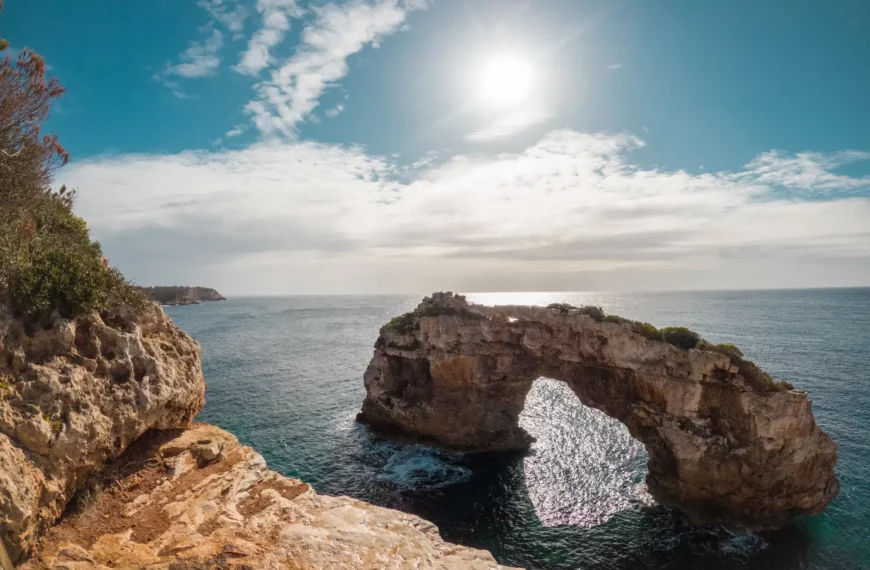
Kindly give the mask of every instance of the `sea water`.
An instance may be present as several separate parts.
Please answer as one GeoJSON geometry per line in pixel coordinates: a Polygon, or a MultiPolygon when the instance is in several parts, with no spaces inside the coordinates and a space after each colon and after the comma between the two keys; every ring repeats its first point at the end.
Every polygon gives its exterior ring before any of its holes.
{"type": "Polygon", "coordinates": [[[418,296],[238,298],[223,302],[166,308],[175,322],[201,343],[208,402],[199,419],[228,429],[263,455],[274,470],[310,482],[319,493],[349,496],[421,516],[437,524],[445,540],[490,550],[500,563],[541,570],[649,568],[870,569],[870,289],[621,294],[593,293],[498,293],[469,295],[469,300],[490,304],[594,304],[611,313],[664,326],[688,326],[713,342],[731,342],[770,373],[809,392],[817,422],[839,445],[840,494],[822,515],[803,519],[779,531],[750,534],[720,526],[696,528],[676,511],[656,507],[644,486],[646,453],[620,423],[583,405],[563,383],[540,378],[528,396],[520,424],[537,438],[530,454],[464,454],[381,440],[354,420],[365,395],[362,378],[381,325],[420,302],[418,296]]]}

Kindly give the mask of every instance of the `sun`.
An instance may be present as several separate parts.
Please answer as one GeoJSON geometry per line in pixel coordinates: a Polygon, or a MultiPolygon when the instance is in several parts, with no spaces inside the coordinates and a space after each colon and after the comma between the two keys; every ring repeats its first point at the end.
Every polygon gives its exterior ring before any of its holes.
{"type": "Polygon", "coordinates": [[[520,103],[528,97],[532,87],[532,71],[529,62],[519,57],[513,56],[502,56],[491,60],[485,65],[479,77],[477,95],[482,103],[501,105],[512,105],[520,103]]]}

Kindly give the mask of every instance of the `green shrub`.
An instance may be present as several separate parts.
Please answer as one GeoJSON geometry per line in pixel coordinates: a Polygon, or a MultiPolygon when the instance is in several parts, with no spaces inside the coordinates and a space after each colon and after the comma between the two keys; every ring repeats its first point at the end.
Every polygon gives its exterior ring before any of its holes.
{"type": "Polygon", "coordinates": [[[667,342],[681,349],[688,350],[696,347],[701,340],[698,334],[684,327],[667,327],[661,330],[662,339],[667,342]]]}
{"type": "Polygon", "coordinates": [[[417,330],[418,322],[413,312],[409,312],[402,315],[395,317],[388,322],[385,326],[386,329],[391,330],[400,334],[409,334],[417,330]]]}
{"type": "Polygon", "coordinates": [[[620,317],[616,315],[608,315],[604,317],[603,322],[607,322],[619,324],[630,323],[631,321],[627,319],[620,317]]]}
{"type": "MultiPolygon", "coordinates": [[[[0,58],[0,151],[0,233],[0,300],[20,316],[36,321],[46,318],[56,311],[65,318],[74,318],[107,309],[114,303],[132,304],[136,310],[145,306],[145,298],[116,270],[109,267],[97,243],[91,241],[86,222],[72,213],[75,193],[63,187],[52,189],[52,180],[56,169],[66,164],[69,155],[54,136],[41,134],[42,123],[48,119],[51,105],[64,91],[55,79],[46,76],[47,66],[42,58],[25,48],[16,58],[0,58]]],[[[0,52],[5,43],[0,40],[0,52]]]]}
{"type": "Polygon", "coordinates": [[[663,340],[661,331],[651,324],[646,322],[634,321],[632,323],[634,331],[650,340],[657,340],[659,341],[663,340]]]}
{"type": "Polygon", "coordinates": [[[703,348],[699,343],[699,348],[701,348],[726,355],[733,358],[742,358],[744,353],[735,345],[727,343],[713,344],[703,343],[703,348]]]}

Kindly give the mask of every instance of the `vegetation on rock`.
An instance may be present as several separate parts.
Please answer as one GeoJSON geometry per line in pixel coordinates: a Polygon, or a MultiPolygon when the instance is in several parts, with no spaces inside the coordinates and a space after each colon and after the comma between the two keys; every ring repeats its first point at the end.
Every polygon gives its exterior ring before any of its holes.
{"type": "Polygon", "coordinates": [[[386,329],[391,330],[400,334],[409,334],[416,330],[418,324],[414,312],[409,312],[402,315],[395,317],[388,322],[385,326],[386,329]]]}
{"type": "MultiPolygon", "coordinates": [[[[49,317],[55,311],[65,318],[75,318],[103,310],[116,303],[141,306],[145,297],[117,271],[109,266],[98,243],[91,240],[86,222],[72,213],[75,193],[62,186],[56,190],[52,186],[55,171],[68,162],[69,156],[55,135],[41,135],[42,124],[48,119],[51,105],[64,91],[57,80],[46,75],[46,64],[40,56],[25,47],[14,60],[8,54],[0,63],[0,301],[5,302],[18,315],[36,321],[49,317]]],[[[8,43],[0,39],[0,51],[8,47],[8,43]]]]}

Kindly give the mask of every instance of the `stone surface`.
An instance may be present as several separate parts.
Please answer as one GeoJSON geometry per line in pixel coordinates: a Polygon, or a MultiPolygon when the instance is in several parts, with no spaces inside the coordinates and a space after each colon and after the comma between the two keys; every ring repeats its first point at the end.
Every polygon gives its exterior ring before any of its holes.
{"type": "Polygon", "coordinates": [[[531,438],[517,425],[531,383],[540,376],[565,381],[583,403],[623,422],[633,436],[644,444],[649,455],[647,483],[651,495],[664,504],[682,509],[697,522],[730,522],[754,529],[780,527],[793,516],[820,513],[840,489],[834,473],[838,446],[816,425],[806,393],[755,374],[752,365],[737,357],[707,350],[683,350],[665,342],[645,338],[631,323],[607,322],[576,308],[511,306],[491,307],[468,304],[462,296],[438,293],[424,300],[413,313],[399,318],[382,328],[364,379],[367,394],[359,418],[385,433],[418,438],[452,448],[468,450],[504,450],[528,447],[531,438]]]}
{"type": "Polygon", "coordinates": [[[197,570],[211,568],[235,569],[354,570],[422,569],[502,570],[489,553],[443,542],[434,525],[415,516],[374,506],[350,498],[319,496],[306,483],[270,472],[262,458],[250,448],[240,446],[234,436],[215,427],[199,424],[188,430],[150,433],[129,449],[106,474],[96,498],[51,530],[42,552],[22,566],[21,570],[136,569],[197,570]]]}
{"type": "Polygon", "coordinates": [[[118,311],[73,322],[55,317],[47,329],[30,330],[0,305],[0,540],[14,561],[31,550],[44,530],[58,518],[71,496],[109,460],[119,456],[129,444],[150,428],[165,429],[188,425],[204,403],[204,386],[197,343],[177,328],[157,305],[149,305],[140,317],[118,311]]]}

